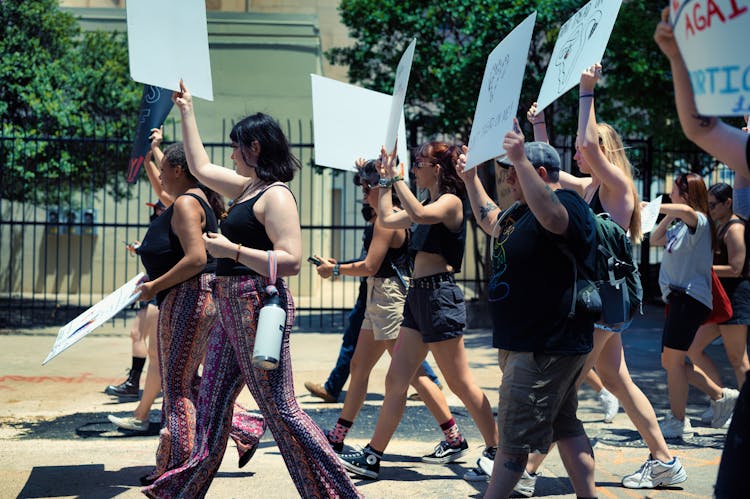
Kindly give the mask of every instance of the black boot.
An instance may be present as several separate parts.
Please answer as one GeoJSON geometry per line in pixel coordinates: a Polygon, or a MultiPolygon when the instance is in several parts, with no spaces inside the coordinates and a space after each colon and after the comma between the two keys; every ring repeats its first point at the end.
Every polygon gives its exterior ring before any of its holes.
{"type": "Polygon", "coordinates": [[[118,385],[110,385],[105,389],[105,393],[113,396],[129,398],[138,398],[139,394],[139,389],[140,377],[146,358],[133,357],[133,367],[130,369],[128,378],[122,383],[118,385]]]}

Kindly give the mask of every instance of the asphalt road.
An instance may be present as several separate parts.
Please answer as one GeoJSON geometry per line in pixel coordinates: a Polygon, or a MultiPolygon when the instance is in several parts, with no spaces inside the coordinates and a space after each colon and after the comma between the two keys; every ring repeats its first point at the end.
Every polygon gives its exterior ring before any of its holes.
{"type": "MultiPolygon", "coordinates": [[[[40,365],[55,340],[56,329],[0,331],[0,497],[83,497],[88,498],[139,497],[138,477],[152,469],[157,442],[159,398],[152,412],[151,436],[119,431],[107,421],[107,414],[128,415],[137,404],[115,400],[102,392],[106,385],[121,381],[130,362],[130,341],[125,327],[104,326],[45,366],[40,365]]],[[[699,417],[707,405],[707,398],[691,388],[688,412],[695,430],[693,438],[669,440],[671,450],[682,459],[689,480],[676,488],[647,491],[628,490],[619,486],[622,476],[638,469],[649,452],[622,409],[612,424],[604,424],[593,392],[585,386],[580,393],[580,414],[595,450],[598,497],[711,497],[726,431],[701,425],[699,417]]],[[[467,459],[445,466],[423,464],[418,457],[431,451],[442,435],[422,403],[409,402],[402,422],[382,464],[380,481],[354,480],[368,497],[482,497],[486,485],[462,481],[462,474],[472,467],[482,448],[480,435],[458,398],[446,392],[457,422],[471,445],[467,459]]],[[[253,460],[241,471],[237,466],[237,455],[231,442],[208,497],[294,497],[298,496],[271,435],[267,432],[253,460]]],[[[324,381],[337,356],[340,340],[339,331],[309,332],[294,332],[292,344],[295,389],[301,406],[325,429],[337,420],[342,403],[325,404],[307,394],[304,381],[324,381]]],[[[649,306],[646,313],[623,338],[631,374],[652,402],[659,417],[667,411],[666,376],[659,363],[661,309],[649,306]]],[[[494,405],[497,401],[498,369],[488,330],[470,330],[465,337],[473,374],[494,405]]],[[[370,395],[346,442],[352,445],[364,445],[373,431],[382,398],[387,359],[383,357],[371,375],[370,395]]],[[[536,497],[573,497],[573,491],[555,451],[545,462],[536,490],[536,497]]],[[[734,380],[721,346],[710,346],[710,353],[724,369],[725,381],[731,386],[734,380]]],[[[248,407],[256,407],[246,390],[238,400],[248,407]]]]}

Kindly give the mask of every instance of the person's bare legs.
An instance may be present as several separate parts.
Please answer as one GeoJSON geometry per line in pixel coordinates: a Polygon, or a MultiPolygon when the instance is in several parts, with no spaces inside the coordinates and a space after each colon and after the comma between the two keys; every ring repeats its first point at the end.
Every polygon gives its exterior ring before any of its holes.
{"type": "Polygon", "coordinates": [[[699,367],[716,385],[723,386],[722,377],[715,364],[709,356],[704,351],[720,334],[718,325],[714,324],[704,324],[698,330],[695,337],[688,350],[688,356],[693,364],[699,367]]]}
{"type": "Polygon", "coordinates": [[[719,328],[722,338],[728,359],[733,368],[737,381],[737,386],[740,390],[746,378],[747,371],[750,370],[750,361],[748,360],[747,345],[747,325],[721,325],[719,328]]]}
{"type": "Polygon", "coordinates": [[[595,370],[589,369],[585,376],[584,375],[583,380],[597,393],[601,392],[604,387],[599,375],[595,370]]]}
{"type": "Polygon", "coordinates": [[[159,366],[157,338],[157,329],[159,310],[155,305],[149,304],[146,308],[141,323],[141,328],[145,333],[148,338],[148,364],[142,397],[134,412],[134,418],[144,421],[148,419],[151,407],[161,390],[161,378],[159,366]]]}
{"type": "Polygon", "coordinates": [[[646,396],[632,380],[625,361],[622,340],[619,334],[612,333],[607,340],[595,364],[596,368],[605,387],[617,397],[626,413],[647,445],[653,458],[666,462],[670,461],[672,457],[659,427],[655,411],[646,396]]]}
{"type": "Polygon", "coordinates": [[[386,389],[385,396],[370,443],[371,447],[379,452],[384,452],[401,420],[406,403],[407,391],[410,383],[428,352],[428,348],[423,341],[421,333],[413,329],[402,327],[399,336],[393,349],[392,358],[386,377],[386,389]]]}
{"type": "Polygon", "coordinates": [[[719,400],[723,395],[721,388],[708,378],[701,369],[690,364],[686,363],[687,352],[670,348],[665,346],[662,353],[662,365],[667,371],[667,377],[670,405],[674,417],[679,420],[684,420],[689,386],[688,380],[697,388],[710,396],[712,400],[719,400]]]}
{"type": "Polygon", "coordinates": [[[451,391],[460,398],[483,437],[487,447],[496,447],[498,442],[498,428],[495,422],[489,400],[476,383],[469,368],[463,337],[451,339],[428,344],[439,368],[451,391]]]}
{"type": "Polygon", "coordinates": [[[596,497],[596,491],[594,475],[595,463],[594,454],[587,435],[583,434],[575,437],[563,438],[558,440],[558,447],[561,459],[565,467],[575,492],[578,497],[596,497]]]}
{"type": "Polygon", "coordinates": [[[528,454],[511,454],[498,449],[494,462],[492,473],[489,484],[486,490],[484,497],[490,499],[509,497],[527,465],[528,454]]]}
{"type": "Polygon", "coordinates": [[[145,328],[143,324],[149,308],[154,305],[148,305],[147,307],[139,309],[139,310],[131,326],[130,334],[132,343],[132,356],[135,357],[146,358],[148,353],[147,345],[146,341],[148,337],[148,329],[145,328]]]}
{"type": "Polygon", "coordinates": [[[350,380],[340,418],[349,421],[354,421],[359,413],[366,399],[370,372],[386,350],[386,341],[375,341],[372,329],[361,329],[350,365],[350,380]]]}

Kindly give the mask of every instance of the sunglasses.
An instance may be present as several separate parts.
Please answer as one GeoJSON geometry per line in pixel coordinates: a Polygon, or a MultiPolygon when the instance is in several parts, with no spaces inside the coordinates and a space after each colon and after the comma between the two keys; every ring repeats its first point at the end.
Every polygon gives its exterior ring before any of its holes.
{"type": "Polygon", "coordinates": [[[419,162],[414,166],[419,169],[426,167],[430,167],[435,165],[435,163],[429,162],[419,162]]]}

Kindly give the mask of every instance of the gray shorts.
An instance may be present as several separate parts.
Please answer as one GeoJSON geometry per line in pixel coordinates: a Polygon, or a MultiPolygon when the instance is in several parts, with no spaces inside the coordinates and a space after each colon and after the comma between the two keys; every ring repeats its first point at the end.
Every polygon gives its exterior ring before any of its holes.
{"type": "Polygon", "coordinates": [[[504,452],[512,454],[547,453],[552,442],[565,438],[577,437],[585,434],[582,424],[576,414],[578,404],[576,382],[587,355],[551,355],[526,352],[513,352],[500,349],[499,354],[499,363],[502,374],[497,420],[499,431],[499,448],[504,452]]]}
{"type": "Polygon", "coordinates": [[[438,342],[462,336],[466,321],[466,311],[464,297],[460,289],[455,283],[452,272],[413,279],[408,292],[404,309],[402,327],[413,329],[420,332],[425,343],[438,342]]]}

